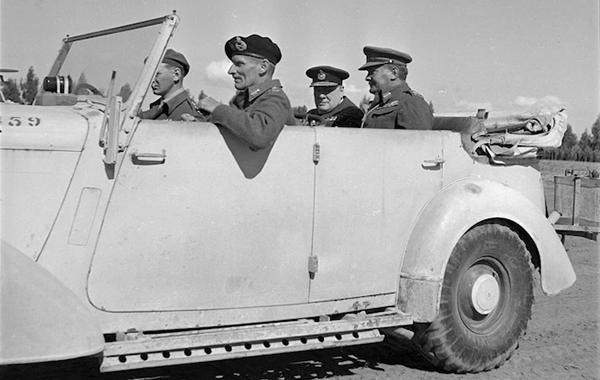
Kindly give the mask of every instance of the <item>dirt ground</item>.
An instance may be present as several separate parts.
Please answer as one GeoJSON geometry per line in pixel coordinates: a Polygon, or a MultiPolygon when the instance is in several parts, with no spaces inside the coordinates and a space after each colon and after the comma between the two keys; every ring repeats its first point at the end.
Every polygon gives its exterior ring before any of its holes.
{"type": "MultiPolygon", "coordinates": [[[[569,235],[564,243],[577,275],[577,281],[572,287],[560,294],[552,297],[545,296],[537,284],[535,291],[535,303],[527,331],[516,353],[501,368],[477,374],[458,375],[439,372],[422,358],[410,344],[386,341],[371,345],[244,359],[123,373],[105,377],[112,380],[139,379],[165,379],[170,380],[191,379],[264,379],[273,380],[328,379],[351,380],[400,379],[422,380],[437,379],[467,379],[471,380],[504,379],[546,379],[550,380],[581,379],[600,379],[598,342],[600,337],[598,329],[600,312],[599,297],[599,272],[600,242],[569,235]]],[[[552,175],[564,175],[564,163],[542,162],[545,188],[549,190],[552,175]]],[[[576,162],[575,168],[585,168],[590,166],[576,162]]],[[[600,168],[600,164],[591,164],[591,168],[600,168]]]]}

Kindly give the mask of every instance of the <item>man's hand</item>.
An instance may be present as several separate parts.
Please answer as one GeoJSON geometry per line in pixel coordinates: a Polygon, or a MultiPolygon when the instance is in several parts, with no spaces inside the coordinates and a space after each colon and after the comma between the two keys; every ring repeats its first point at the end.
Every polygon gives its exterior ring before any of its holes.
{"type": "Polygon", "coordinates": [[[221,104],[214,99],[208,96],[207,96],[200,99],[199,100],[196,105],[199,110],[203,110],[208,112],[212,114],[214,110],[217,106],[221,104]]]}
{"type": "Polygon", "coordinates": [[[199,121],[196,118],[188,113],[184,113],[186,114],[182,114],[181,117],[182,121],[193,122],[199,121]]]}

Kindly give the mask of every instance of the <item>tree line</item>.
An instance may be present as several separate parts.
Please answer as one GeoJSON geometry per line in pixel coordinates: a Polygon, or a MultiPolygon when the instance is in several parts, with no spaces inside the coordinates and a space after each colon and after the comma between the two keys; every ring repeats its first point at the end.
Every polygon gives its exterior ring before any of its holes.
{"type": "MultiPolygon", "coordinates": [[[[591,132],[586,128],[579,138],[573,131],[572,127],[569,123],[561,145],[558,149],[545,151],[541,154],[543,159],[577,161],[600,162],[600,114],[591,127],[591,132]]],[[[24,79],[17,80],[12,78],[6,80],[2,79],[2,92],[6,100],[17,103],[24,104],[33,104],[38,91],[40,81],[34,71],[33,67],[30,67],[24,79]]],[[[120,90],[118,95],[122,97],[124,102],[128,99],[132,91],[130,84],[125,84],[120,90]]],[[[293,107],[294,114],[299,118],[306,114],[308,109],[304,104],[303,106],[293,107]]],[[[370,102],[369,97],[365,95],[359,104],[362,109],[366,110],[370,102]]],[[[83,72],[73,87],[75,87],[81,83],[88,83],[83,72]]],[[[203,91],[199,92],[198,99],[206,96],[203,91]]],[[[433,112],[433,105],[430,101],[429,104],[433,112]]],[[[194,101],[193,96],[189,95],[194,101]]],[[[188,88],[188,93],[191,94],[188,88]]]]}
{"type": "Polygon", "coordinates": [[[579,138],[572,130],[572,126],[568,124],[561,146],[557,149],[553,150],[544,151],[542,155],[542,159],[595,162],[600,162],[600,114],[591,127],[591,134],[586,128],[579,138]]]}

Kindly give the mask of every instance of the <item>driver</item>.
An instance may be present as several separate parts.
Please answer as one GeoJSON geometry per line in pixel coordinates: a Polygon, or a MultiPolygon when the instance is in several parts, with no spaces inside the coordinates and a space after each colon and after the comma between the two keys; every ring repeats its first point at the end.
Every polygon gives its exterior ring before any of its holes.
{"type": "Polygon", "coordinates": [[[156,101],[150,104],[150,109],[139,113],[138,116],[143,119],[182,121],[188,121],[205,120],[204,116],[198,113],[194,104],[183,86],[183,79],[189,72],[190,66],[183,54],[169,48],[165,53],[164,57],[156,72],[152,85],[153,94],[160,96],[156,101]]]}

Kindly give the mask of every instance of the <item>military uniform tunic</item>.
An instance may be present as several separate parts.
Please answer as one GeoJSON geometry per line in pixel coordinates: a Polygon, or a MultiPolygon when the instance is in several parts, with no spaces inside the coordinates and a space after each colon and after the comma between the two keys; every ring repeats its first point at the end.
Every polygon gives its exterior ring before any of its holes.
{"type": "Polygon", "coordinates": [[[365,116],[363,123],[363,128],[404,129],[430,130],[433,126],[433,114],[429,105],[420,94],[415,92],[405,83],[404,83],[388,92],[377,94],[371,104],[370,108],[365,116]]]}
{"type": "Polygon", "coordinates": [[[214,109],[211,121],[228,129],[237,136],[249,144],[250,148],[255,150],[265,148],[274,143],[285,124],[294,125],[295,121],[289,99],[283,91],[279,80],[269,80],[237,93],[231,101],[230,106],[220,105],[214,109]]]}
{"type": "Polygon", "coordinates": [[[205,117],[198,113],[194,104],[189,98],[187,91],[183,90],[165,102],[162,97],[150,104],[150,109],[142,112],[138,116],[142,119],[165,120],[178,121],[182,121],[182,115],[187,113],[200,121],[204,121],[205,117]]]}
{"type": "Polygon", "coordinates": [[[310,115],[314,115],[323,120],[325,126],[334,127],[360,127],[364,113],[348,98],[344,97],[341,103],[332,109],[332,110],[322,113],[317,109],[313,109],[307,112],[307,117],[310,121],[310,115]]]}

